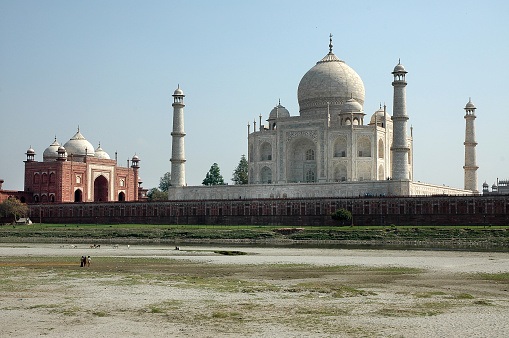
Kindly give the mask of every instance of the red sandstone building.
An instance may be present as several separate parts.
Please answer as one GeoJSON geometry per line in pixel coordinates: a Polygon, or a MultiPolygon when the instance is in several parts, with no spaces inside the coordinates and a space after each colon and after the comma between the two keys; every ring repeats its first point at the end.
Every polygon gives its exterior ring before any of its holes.
{"type": "Polygon", "coordinates": [[[130,167],[121,167],[117,165],[117,160],[111,158],[100,146],[94,150],[92,144],[83,137],[78,128],[78,132],[67,142],[62,146],[56,140],[43,152],[43,162],[35,161],[35,152],[32,148],[28,149],[26,154],[24,192],[28,203],[96,202],[119,201],[139,201],[146,200],[146,194],[147,190],[142,188],[139,173],[139,156],[133,155],[130,167]]]}

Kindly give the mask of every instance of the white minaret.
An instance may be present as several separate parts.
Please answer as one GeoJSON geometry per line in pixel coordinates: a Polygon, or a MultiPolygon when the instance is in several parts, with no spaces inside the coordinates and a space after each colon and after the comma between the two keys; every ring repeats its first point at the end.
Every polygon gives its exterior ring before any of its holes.
{"type": "Polygon", "coordinates": [[[466,112],[464,117],[466,121],[465,138],[465,165],[463,166],[464,170],[464,190],[470,190],[477,193],[478,192],[478,188],[477,171],[478,167],[476,163],[476,146],[477,144],[475,134],[475,111],[476,107],[469,98],[469,101],[464,108],[466,112]]]}
{"type": "Polygon", "coordinates": [[[392,154],[392,180],[409,180],[409,153],[410,149],[408,144],[407,131],[407,121],[409,118],[406,112],[406,86],[405,75],[407,72],[403,66],[399,62],[392,73],[394,76],[394,80],[392,84],[394,88],[393,105],[393,114],[392,118],[393,122],[393,143],[391,148],[392,154]]]}
{"type": "Polygon", "coordinates": [[[185,185],[185,165],[184,136],[186,135],[184,131],[184,120],[183,109],[185,105],[183,101],[184,96],[183,92],[178,86],[173,95],[174,101],[172,105],[173,107],[173,131],[171,132],[172,140],[172,156],[170,160],[171,162],[171,185],[174,187],[180,187],[185,185]]]}

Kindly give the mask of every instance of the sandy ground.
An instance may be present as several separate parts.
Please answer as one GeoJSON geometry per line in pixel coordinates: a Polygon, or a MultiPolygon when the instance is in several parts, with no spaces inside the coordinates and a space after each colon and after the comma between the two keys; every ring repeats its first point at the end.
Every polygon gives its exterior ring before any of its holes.
{"type": "Polygon", "coordinates": [[[99,249],[91,249],[88,245],[18,244],[0,244],[0,336],[99,337],[129,336],[230,337],[246,336],[283,337],[333,336],[358,337],[505,337],[509,331],[509,278],[495,278],[509,272],[509,253],[451,251],[364,250],[184,246],[178,251],[172,246],[104,245],[99,249]],[[79,268],[80,255],[91,255],[93,264],[87,268],[79,268]],[[214,250],[241,250],[248,255],[228,256],[217,254],[214,250]]]}

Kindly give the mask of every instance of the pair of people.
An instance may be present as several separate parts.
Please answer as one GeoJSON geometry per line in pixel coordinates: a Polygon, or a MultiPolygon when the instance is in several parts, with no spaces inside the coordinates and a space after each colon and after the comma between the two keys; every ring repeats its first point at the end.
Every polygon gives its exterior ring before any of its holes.
{"type": "Polygon", "coordinates": [[[86,257],[87,256],[81,256],[80,267],[85,267],[90,266],[91,260],[90,256],[86,257]]]}

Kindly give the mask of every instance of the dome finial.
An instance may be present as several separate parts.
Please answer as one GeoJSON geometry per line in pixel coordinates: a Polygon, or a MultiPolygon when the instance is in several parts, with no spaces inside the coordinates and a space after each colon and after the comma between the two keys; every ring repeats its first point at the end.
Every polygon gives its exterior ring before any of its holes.
{"type": "Polygon", "coordinates": [[[278,105],[281,105],[281,102],[279,97],[278,105]]]}
{"type": "Polygon", "coordinates": [[[332,39],[333,35],[331,34],[330,34],[329,38],[330,37],[329,52],[330,53],[332,54],[332,47],[333,49],[332,39]]]}
{"type": "Polygon", "coordinates": [[[398,60],[398,64],[401,64],[400,59],[399,57],[398,60]]]}
{"type": "Polygon", "coordinates": [[[78,130],[77,130],[79,134],[80,130],[80,126],[78,124],[78,130]]]}

